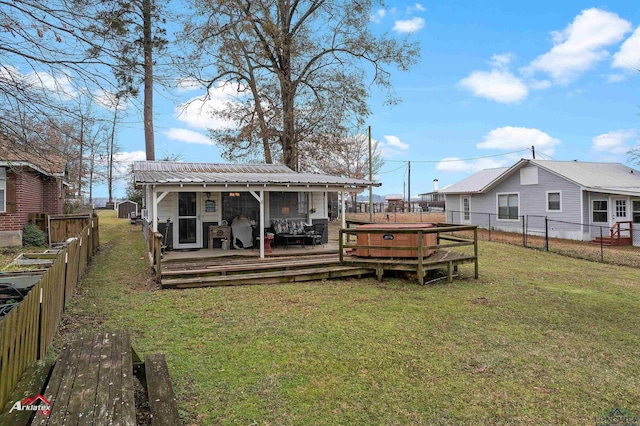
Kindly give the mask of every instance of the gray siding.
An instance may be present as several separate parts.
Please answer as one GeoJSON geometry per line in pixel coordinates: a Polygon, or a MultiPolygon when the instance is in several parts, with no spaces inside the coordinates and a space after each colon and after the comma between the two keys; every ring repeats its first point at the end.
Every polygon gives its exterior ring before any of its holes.
{"type": "MultiPolygon", "coordinates": [[[[493,189],[483,194],[475,194],[471,196],[472,224],[486,227],[488,223],[488,214],[491,214],[491,227],[494,229],[515,232],[522,232],[522,220],[497,220],[498,211],[497,200],[498,194],[515,193],[519,194],[519,216],[530,216],[526,219],[529,234],[544,234],[545,216],[549,219],[549,234],[553,237],[581,239],[582,233],[582,212],[584,207],[580,202],[580,187],[554,174],[534,166],[530,166],[526,169],[537,168],[537,184],[522,185],[519,170],[493,189]],[[547,211],[547,193],[559,191],[561,195],[561,211],[547,211]]],[[[447,195],[447,209],[460,210],[459,196],[447,195]]]]}

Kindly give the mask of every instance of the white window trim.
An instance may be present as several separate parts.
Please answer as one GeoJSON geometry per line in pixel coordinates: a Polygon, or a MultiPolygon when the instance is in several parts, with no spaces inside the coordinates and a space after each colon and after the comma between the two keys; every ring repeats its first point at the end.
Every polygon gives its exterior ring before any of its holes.
{"type": "Polygon", "coordinates": [[[554,190],[550,191],[546,191],[546,212],[551,213],[561,213],[562,211],[562,191],[558,190],[554,190]],[[549,194],[557,194],[555,193],[559,194],[560,198],[559,203],[560,203],[559,207],[561,207],[557,210],[553,210],[549,209],[549,194]]]}
{"type": "Polygon", "coordinates": [[[3,202],[1,206],[0,204],[0,213],[4,213],[7,211],[6,204],[7,199],[6,180],[6,168],[4,167],[0,167],[0,188],[3,192],[3,202]]]}
{"type": "Polygon", "coordinates": [[[605,223],[608,224],[611,217],[610,207],[611,205],[610,200],[605,198],[597,198],[595,199],[591,199],[591,204],[589,209],[590,211],[590,223],[593,224],[601,224],[605,223]],[[598,210],[597,212],[600,212],[606,211],[607,215],[607,221],[603,222],[597,222],[593,220],[594,213],[597,210],[594,210],[594,202],[601,202],[603,201],[607,203],[607,209],[605,210],[598,210]]]}
{"type": "Polygon", "coordinates": [[[520,222],[521,211],[520,200],[520,192],[504,192],[502,193],[496,193],[496,216],[498,221],[511,222],[520,222]],[[499,196],[501,196],[502,195],[517,195],[518,197],[518,218],[516,219],[501,219],[499,216],[499,196]]]}

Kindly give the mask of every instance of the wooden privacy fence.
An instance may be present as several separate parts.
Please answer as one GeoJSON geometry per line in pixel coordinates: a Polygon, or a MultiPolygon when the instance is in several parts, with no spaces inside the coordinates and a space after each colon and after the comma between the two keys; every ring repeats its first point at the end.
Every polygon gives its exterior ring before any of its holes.
{"type": "Polygon", "coordinates": [[[156,274],[156,283],[161,284],[161,264],[162,254],[163,236],[161,233],[152,230],[150,223],[145,220],[143,223],[143,232],[146,240],[148,257],[150,263],[156,274]]]}
{"type": "Polygon", "coordinates": [[[53,264],[34,287],[29,292],[22,302],[0,321],[0,409],[6,404],[10,393],[27,367],[35,361],[44,357],[54,338],[61,315],[67,302],[73,293],[90,260],[99,247],[98,216],[93,216],[68,245],[59,254],[53,264]]]}

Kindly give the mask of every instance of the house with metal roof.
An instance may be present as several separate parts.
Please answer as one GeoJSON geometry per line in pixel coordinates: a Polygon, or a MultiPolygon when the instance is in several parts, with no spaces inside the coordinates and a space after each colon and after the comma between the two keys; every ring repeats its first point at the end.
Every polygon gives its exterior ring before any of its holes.
{"type": "Polygon", "coordinates": [[[547,231],[550,237],[589,241],[601,236],[609,236],[612,229],[619,229],[633,245],[640,246],[640,171],[618,163],[600,163],[569,161],[555,161],[523,159],[510,168],[485,169],[440,191],[445,194],[448,223],[472,224],[491,229],[520,232],[542,235],[547,231]]]}
{"type": "MultiPolygon", "coordinates": [[[[234,219],[241,217],[251,223],[263,240],[265,227],[269,227],[273,220],[284,220],[310,224],[329,222],[328,193],[343,193],[342,216],[344,222],[346,193],[360,192],[371,185],[380,187],[379,183],[365,180],[310,173],[296,172],[283,165],[265,164],[225,164],[147,161],[134,163],[134,177],[136,186],[144,188],[144,216],[152,225],[152,230],[164,233],[168,222],[172,224],[167,235],[175,249],[190,249],[209,248],[208,231],[212,226],[225,237],[234,219]]],[[[260,244],[260,256],[264,257],[264,245],[260,244]]]]}

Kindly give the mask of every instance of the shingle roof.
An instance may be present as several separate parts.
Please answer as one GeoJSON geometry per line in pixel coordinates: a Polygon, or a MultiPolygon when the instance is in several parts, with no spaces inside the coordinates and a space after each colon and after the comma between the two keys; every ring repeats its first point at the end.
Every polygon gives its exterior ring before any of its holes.
{"type": "Polygon", "coordinates": [[[134,176],[136,184],[148,184],[152,183],[165,184],[233,184],[320,185],[347,186],[357,186],[364,187],[370,185],[379,186],[381,184],[360,179],[345,178],[327,175],[308,173],[297,173],[283,165],[261,164],[227,164],[151,161],[134,163],[134,176]]]}
{"type": "Polygon", "coordinates": [[[485,169],[454,184],[442,189],[441,192],[450,194],[465,193],[481,193],[487,191],[502,180],[528,164],[532,164],[562,177],[588,190],[593,191],[627,194],[640,194],[640,171],[631,168],[619,163],[605,163],[565,161],[536,160],[522,159],[512,167],[506,168],[485,169]]]}
{"type": "Polygon", "coordinates": [[[636,192],[640,192],[640,171],[634,169],[619,163],[596,163],[586,162],[564,161],[528,160],[529,162],[561,176],[581,186],[591,190],[600,190],[608,192],[623,192],[627,191],[636,192]]]}
{"type": "Polygon", "coordinates": [[[65,175],[66,161],[59,157],[49,154],[40,154],[35,152],[30,152],[25,148],[18,144],[9,143],[5,141],[0,141],[0,166],[8,167],[21,166],[27,166],[45,175],[61,177],[65,175]]]}
{"type": "Polygon", "coordinates": [[[442,193],[448,194],[463,193],[471,193],[480,192],[483,190],[500,176],[510,169],[503,166],[503,168],[495,168],[482,170],[466,178],[461,181],[448,186],[439,191],[442,193]]]}

